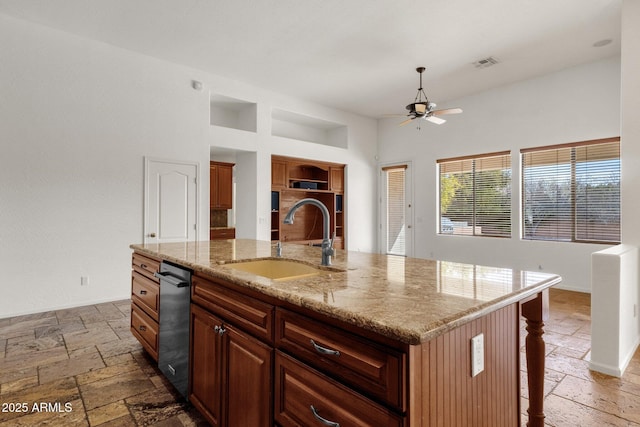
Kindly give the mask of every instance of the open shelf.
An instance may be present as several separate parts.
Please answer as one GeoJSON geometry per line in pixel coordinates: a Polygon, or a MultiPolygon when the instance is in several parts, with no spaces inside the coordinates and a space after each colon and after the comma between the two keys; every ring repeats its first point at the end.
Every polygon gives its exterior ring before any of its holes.
{"type": "Polygon", "coordinates": [[[346,125],[328,121],[275,108],[272,111],[272,126],[271,135],[276,136],[343,148],[348,148],[348,129],[346,125]]]}
{"type": "Polygon", "coordinates": [[[210,125],[225,127],[245,131],[256,132],[257,128],[257,104],[252,102],[246,101],[217,94],[212,94],[210,98],[210,125]]]}

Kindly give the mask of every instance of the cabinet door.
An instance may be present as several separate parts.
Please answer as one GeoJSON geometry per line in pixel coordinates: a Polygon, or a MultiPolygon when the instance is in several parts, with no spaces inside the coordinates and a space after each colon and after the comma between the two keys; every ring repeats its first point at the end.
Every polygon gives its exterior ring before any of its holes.
{"type": "Polygon", "coordinates": [[[217,167],[217,207],[224,209],[232,209],[233,173],[233,166],[219,165],[217,167]]]}
{"type": "Polygon", "coordinates": [[[340,192],[344,192],[344,168],[340,167],[341,168],[335,167],[330,167],[330,187],[331,191],[340,192]]]}
{"type": "Polygon", "coordinates": [[[191,304],[191,341],[190,388],[189,399],[192,403],[205,417],[213,426],[222,426],[220,417],[222,404],[221,381],[220,375],[222,371],[221,358],[221,342],[220,335],[214,328],[222,324],[222,321],[211,315],[196,305],[191,304]]]}
{"type": "Polygon", "coordinates": [[[270,347],[251,337],[225,324],[225,358],[226,362],[225,395],[227,397],[225,425],[230,426],[239,426],[266,427],[271,425],[272,411],[272,381],[273,351],[270,347]]]}
{"type": "Polygon", "coordinates": [[[287,188],[286,163],[282,161],[275,161],[275,160],[271,162],[272,188],[287,188]]]}
{"type": "Polygon", "coordinates": [[[218,196],[217,187],[217,180],[218,182],[217,176],[218,166],[212,163],[210,165],[210,208],[214,208],[218,206],[217,194],[218,196]]]}

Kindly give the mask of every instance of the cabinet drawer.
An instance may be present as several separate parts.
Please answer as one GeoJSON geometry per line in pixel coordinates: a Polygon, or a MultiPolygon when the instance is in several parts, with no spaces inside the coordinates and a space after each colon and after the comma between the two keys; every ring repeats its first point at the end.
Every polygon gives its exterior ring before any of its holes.
{"type": "Polygon", "coordinates": [[[214,229],[210,230],[210,240],[223,239],[235,239],[235,228],[228,228],[226,229],[214,229]]]}
{"type": "Polygon", "coordinates": [[[160,281],[154,275],[154,273],[159,271],[160,263],[159,261],[146,257],[137,253],[133,253],[132,258],[132,268],[139,273],[158,283],[160,281]]]}
{"type": "Polygon", "coordinates": [[[406,410],[403,399],[405,363],[405,359],[403,354],[363,338],[289,311],[278,308],[276,312],[276,346],[308,364],[339,379],[355,389],[391,405],[402,411],[406,410]]]}
{"type": "Polygon", "coordinates": [[[269,343],[273,342],[273,306],[232,290],[219,283],[195,275],[192,279],[192,301],[202,306],[243,330],[269,343]]]}
{"type": "Polygon", "coordinates": [[[153,358],[157,361],[158,355],[158,324],[146,314],[136,305],[132,303],[131,314],[131,331],[153,358]]]}
{"type": "Polygon", "coordinates": [[[159,299],[159,285],[153,281],[135,271],[132,271],[132,293],[131,297],[134,303],[144,310],[147,314],[157,322],[158,321],[159,299]]]}
{"type": "Polygon", "coordinates": [[[403,419],[398,415],[381,406],[301,363],[278,351],[275,360],[275,393],[276,403],[274,417],[276,422],[283,427],[296,426],[320,426],[333,425],[343,427],[364,427],[368,426],[385,427],[398,427],[403,426],[403,419]]]}

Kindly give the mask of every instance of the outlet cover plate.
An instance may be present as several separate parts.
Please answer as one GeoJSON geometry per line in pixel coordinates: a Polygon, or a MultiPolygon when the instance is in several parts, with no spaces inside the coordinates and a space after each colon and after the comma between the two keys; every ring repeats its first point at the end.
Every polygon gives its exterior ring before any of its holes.
{"type": "Polygon", "coordinates": [[[473,378],[484,370],[484,335],[481,333],[471,339],[471,374],[473,378]]]}

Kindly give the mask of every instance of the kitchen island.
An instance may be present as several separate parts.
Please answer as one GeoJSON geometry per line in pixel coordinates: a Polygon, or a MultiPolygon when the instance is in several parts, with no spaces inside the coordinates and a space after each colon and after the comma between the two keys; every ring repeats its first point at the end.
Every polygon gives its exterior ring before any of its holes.
{"type": "Polygon", "coordinates": [[[275,280],[232,267],[239,263],[259,259],[276,259],[276,250],[272,242],[238,239],[201,242],[131,245],[135,255],[157,262],[166,260],[194,270],[191,298],[191,374],[189,400],[215,425],[357,425],[412,426],[462,425],[520,426],[520,314],[527,320],[527,352],[530,426],[543,426],[544,343],[542,326],[548,309],[548,288],[560,282],[560,276],[485,266],[354,252],[338,251],[331,267],[319,267],[320,248],[284,243],[281,258],[317,266],[317,273],[284,280],[275,280]]]}

